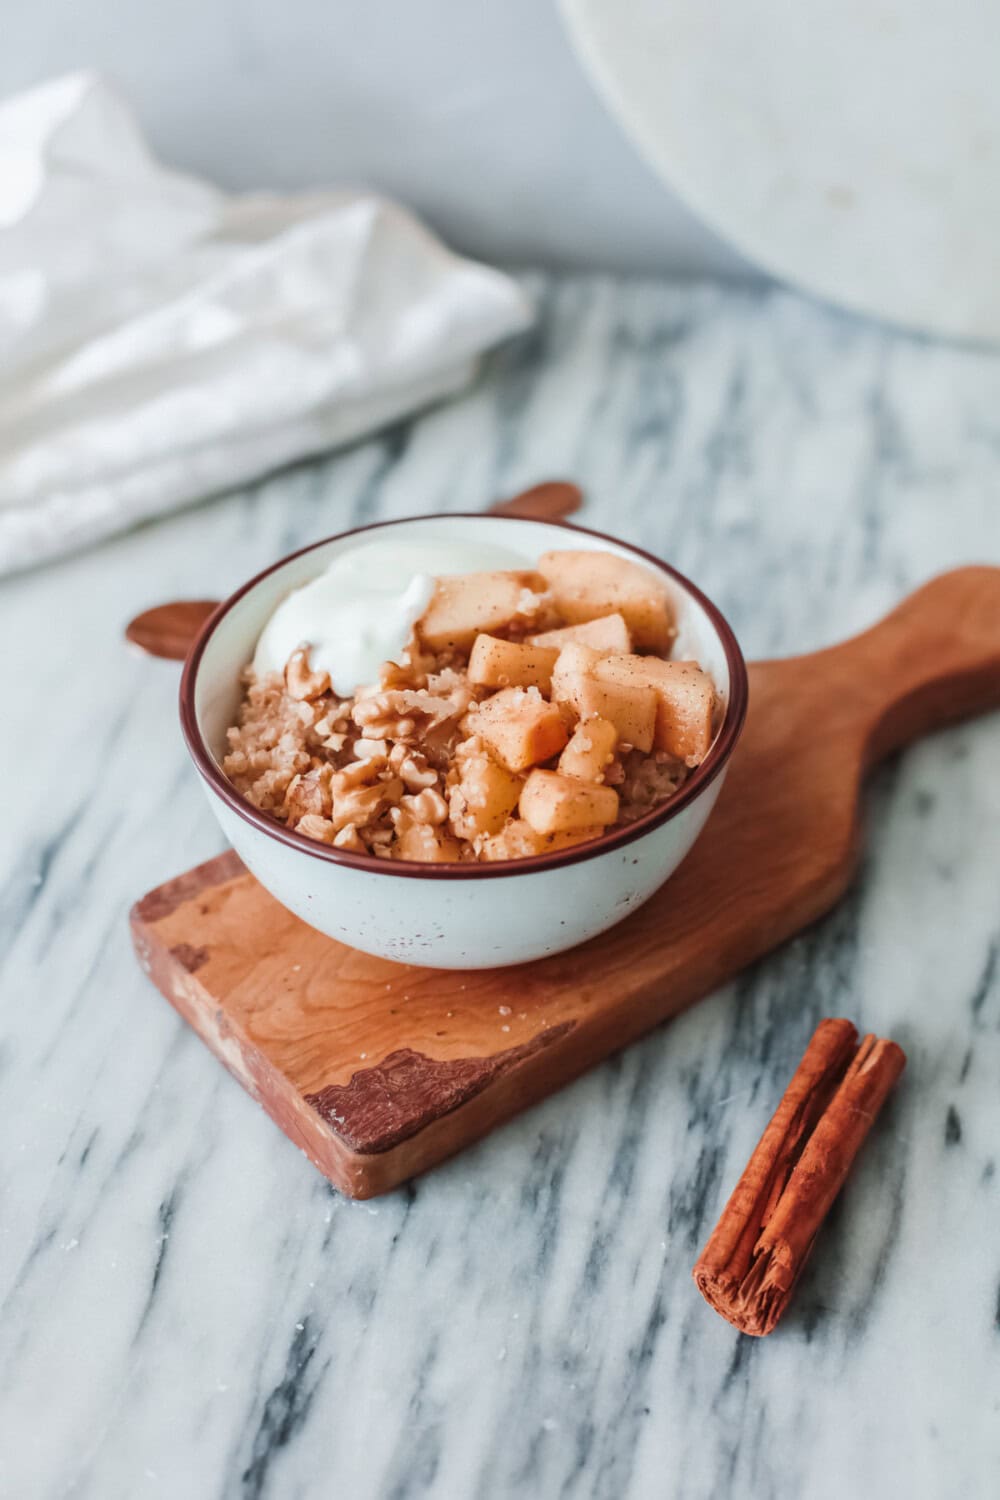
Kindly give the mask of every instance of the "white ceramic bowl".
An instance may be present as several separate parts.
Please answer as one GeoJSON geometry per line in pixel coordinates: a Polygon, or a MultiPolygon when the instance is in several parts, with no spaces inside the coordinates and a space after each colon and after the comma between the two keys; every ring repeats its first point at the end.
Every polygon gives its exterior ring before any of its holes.
{"type": "Polygon", "coordinates": [[[693,845],[717,799],[745,715],[747,695],[746,667],[733,633],[715,606],[680,574],[642,551],[583,528],[503,516],[442,515],[416,518],[362,528],[322,541],[275,564],[239,589],[209,619],[187,658],[180,689],[181,722],[188,748],[203,779],[214,814],[243,862],[278,901],[318,930],[357,949],[399,962],[446,968],[483,968],[516,964],[568,949],[614,925],[648,899],[676,869],[693,845]],[[386,535],[496,543],[515,549],[531,561],[553,548],[608,550],[644,563],[663,576],[672,600],[679,631],[674,655],[697,659],[714,679],[724,708],[711,751],[674,798],[628,826],[560,852],[515,861],[436,865],[382,860],[330,848],[294,832],[243,800],[220,770],[227,726],[234,722],[241,693],[239,679],[267,619],[284,595],[322,572],[334,556],[379,531],[386,535]]]}

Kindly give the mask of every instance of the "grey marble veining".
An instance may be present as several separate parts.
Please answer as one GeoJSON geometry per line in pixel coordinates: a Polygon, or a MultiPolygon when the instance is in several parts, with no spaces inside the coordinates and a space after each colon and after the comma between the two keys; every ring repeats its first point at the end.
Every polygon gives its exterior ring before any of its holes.
{"type": "Polygon", "coordinates": [[[585,521],[661,552],[701,582],[727,612],[751,655],[804,651],[866,624],[929,574],[968,559],[1000,561],[1000,357],[893,335],[778,292],[574,279],[532,282],[542,308],[537,332],[494,357],[470,395],[362,445],[2,586],[4,854],[0,900],[0,1494],[7,1500],[244,1500],[413,1500],[659,1500],[993,1497],[1000,1464],[1000,958],[1000,719],[959,726],[898,756],[872,780],[867,858],[855,892],[828,920],[681,1018],[409,1189],[367,1205],[341,1200],[187,1031],[136,969],[125,918],[134,896],[221,847],[175,726],[176,668],[125,654],[120,627],[133,612],[164,597],[219,595],[289,548],[358,521],[435,509],[475,509],[542,476],[575,475],[587,488],[585,521]],[[769,1341],[742,1340],[699,1301],[689,1268],[819,1017],[834,1012],[899,1038],[910,1054],[909,1070],[823,1234],[792,1311],[769,1341]]]}

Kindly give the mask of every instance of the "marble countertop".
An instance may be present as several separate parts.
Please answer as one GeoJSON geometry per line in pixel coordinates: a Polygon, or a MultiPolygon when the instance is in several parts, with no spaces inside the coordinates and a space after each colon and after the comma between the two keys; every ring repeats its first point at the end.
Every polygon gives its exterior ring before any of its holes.
{"type": "Polygon", "coordinates": [[[575,476],[588,491],[583,520],[667,556],[717,598],[752,656],[807,650],[865,625],[934,571],[969,560],[1000,561],[1000,357],[887,332],[776,291],[570,278],[532,281],[542,309],[537,331],[494,357],[469,395],[324,462],[296,469],[0,587],[7,694],[4,713],[5,852],[0,920],[0,1494],[13,1500],[264,1499],[653,1499],[841,1500],[842,1496],[993,1497],[1000,1458],[1000,965],[1000,716],[961,726],[918,745],[879,771],[870,786],[867,856],[855,891],[829,919],[682,1017],[405,1191],[368,1204],[342,1200],[217,1064],[136,968],[126,918],[136,895],[221,848],[175,723],[176,667],[126,654],[121,626],[136,610],[167,597],[219,595],[291,547],[360,521],[430,510],[476,509],[543,476],[575,476]],[[689,1276],[694,1259],[820,1016],[840,1013],[903,1042],[911,1065],[823,1233],[790,1315],[768,1341],[741,1339],[699,1300],[689,1276]]]}

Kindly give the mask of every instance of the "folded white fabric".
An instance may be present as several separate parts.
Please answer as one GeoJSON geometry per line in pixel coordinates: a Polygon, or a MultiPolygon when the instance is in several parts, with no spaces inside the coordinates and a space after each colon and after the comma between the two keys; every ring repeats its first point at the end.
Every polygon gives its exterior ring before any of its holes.
{"type": "Polygon", "coordinates": [[[94,75],[72,75],[0,104],[0,573],[30,565],[293,460],[354,438],[461,387],[473,377],[479,353],[530,322],[530,310],[518,285],[499,272],[453,255],[407,212],[373,194],[342,191],[295,197],[227,196],[205,183],[167,170],[153,159],[125,105],[94,75]]]}

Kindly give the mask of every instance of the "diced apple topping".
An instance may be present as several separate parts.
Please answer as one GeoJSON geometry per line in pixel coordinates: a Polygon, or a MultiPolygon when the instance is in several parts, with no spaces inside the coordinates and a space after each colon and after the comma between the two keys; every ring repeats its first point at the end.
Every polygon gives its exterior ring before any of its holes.
{"type": "Polygon", "coordinates": [[[599,837],[605,830],[604,825],[596,825],[583,828],[568,829],[546,835],[537,833],[526,820],[515,818],[510,821],[501,832],[482,841],[478,846],[479,858],[491,862],[500,860],[517,859],[553,852],[599,837]]]}
{"type": "Polygon", "coordinates": [[[546,693],[550,690],[552,670],[559,654],[557,648],[513,642],[482,634],[476,637],[470,657],[468,671],[469,681],[478,686],[496,688],[509,686],[536,687],[546,693]]]}
{"type": "Polygon", "coordinates": [[[594,666],[600,658],[602,653],[583,643],[570,642],[561,650],[553,667],[550,694],[553,701],[564,703],[572,706],[575,687],[580,678],[592,676],[594,666]]]}
{"type": "Polygon", "coordinates": [[[673,634],[673,623],[666,587],[654,573],[641,565],[605,551],[558,550],[545,553],[539,561],[539,569],[549,586],[556,609],[570,625],[585,623],[616,611],[623,617],[636,647],[662,651],[668,647],[673,634]]]}
{"type": "Polygon", "coordinates": [[[578,643],[599,651],[618,653],[629,653],[632,649],[632,642],[628,628],[622,615],[618,613],[611,613],[580,624],[557,628],[528,637],[529,644],[560,649],[568,644],[578,643]]]}
{"type": "Polygon", "coordinates": [[[537,688],[504,688],[480,704],[467,720],[471,729],[483,739],[495,757],[510,772],[524,770],[559,753],[567,743],[568,733],[564,719],[557,706],[543,698],[537,688]]]}
{"type": "Polygon", "coordinates": [[[699,764],[707,753],[712,741],[715,692],[712,680],[695,663],[666,661],[656,657],[642,657],[628,654],[607,656],[595,663],[592,670],[597,680],[618,686],[649,687],[655,692],[657,703],[654,745],[692,766],[699,764]]]}
{"type": "Polygon", "coordinates": [[[564,830],[547,836],[545,840],[544,852],[551,852],[600,837],[606,830],[604,825],[595,825],[589,827],[564,830]]]}
{"type": "Polygon", "coordinates": [[[656,696],[651,690],[602,681],[596,678],[581,678],[573,701],[582,721],[599,716],[615,725],[619,741],[647,753],[653,747],[656,713],[656,696]]]}
{"type": "Polygon", "coordinates": [[[613,788],[589,784],[553,771],[536,769],[529,774],[520,798],[519,810],[523,819],[538,833],[545,835],[599,826],[603,827],[615,821],[618,810],[618,796],[613,788]]]}
{"type": "Polygon", "coordinates": [[[449,789],[449,825],[457,837],[471,841],[480,836],[498,834],[517,805],[523,783],[522,777],[513,774],[493,760],[477,736],[462,743],[456,756],[457,779],[449,789]]]}
{"type": "Polygon", "coordinates": [[[521,819],[512,819],[501,832],[483,841],[479,848],[479,855],[481,859],[492,862],[501,860],[518,859],[536,855],[545,851],[547,842],[543,836],[535,832],[527,822],[521,819]]]}
{"type": "Polygon", "coordinates": [[[479,633],[493,633],[516,625],[529,629],[538,619],[544,606],[542,597],[546,587],[544,579],[533,571],[495,571],[443,577],[437,580],[433,597],[416,627],[422,643],[432,651],[469,651],[479,633]]]}
{"type": "Polygon", "coordinates": [[[620,741],[647,752],[653,748],[658,698],[652,687],[645,684],[602,680],[596,673],[602,657],[584,645],[573,644],[562,650],[553,671],[552,691],[555,701],[568,705],[582,722],[598,716],[612,724],[620,741]]]}
{"type": "Polygon", "coordinates": [[[613,756],[618,737],[614,724],[598,716],[580,721],[559,759],[558,769],[561,774],[587,782],[600,783],[613,756]]]}

